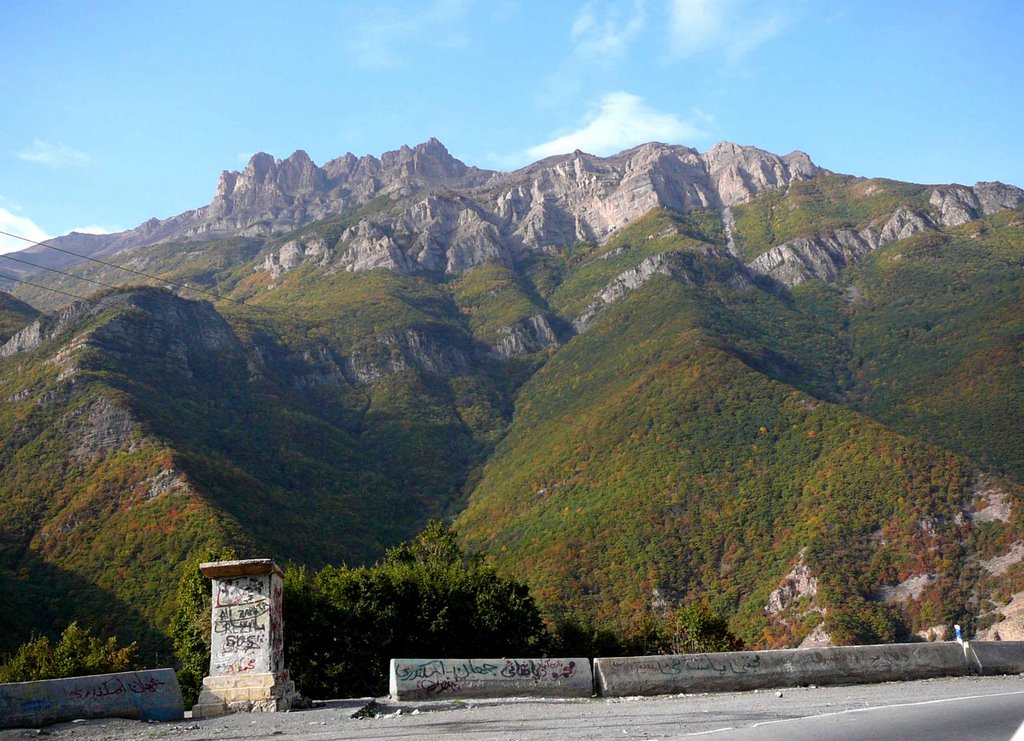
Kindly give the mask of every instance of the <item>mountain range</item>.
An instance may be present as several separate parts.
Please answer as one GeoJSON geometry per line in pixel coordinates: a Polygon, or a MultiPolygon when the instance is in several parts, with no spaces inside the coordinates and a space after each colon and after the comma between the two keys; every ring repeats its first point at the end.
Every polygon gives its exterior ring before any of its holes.
{"type": "Polygon", "coordinates": [[[434,140],[374,157],[346,155],[318,167],[303,151],[282,160],[257,153],[242,172],[224,172],[210,205],[113,235],[71,234],[21,252],[3,271],[37,285],[9,282],[0,306],[0,593],[13,608],[0,617],[1,650],[75,618],[162,651],[178,573],[209,547],[312,565],[369,562],[437,516],[453,517],[465,545],[529,584],[551,620],[579,615],[626,632],[676,604],[707,601],[749,645],[772,646],[905,639],[957,621],[984,635],[1016,636],[1024,600],[1024,439],[1024,190],[1000,183],[925,185],[832,173],[797,151],[784,156],[724,142],[707,151],[651,142],[604,159],[577,151],[506,173],[467,167],[434,140]]]}

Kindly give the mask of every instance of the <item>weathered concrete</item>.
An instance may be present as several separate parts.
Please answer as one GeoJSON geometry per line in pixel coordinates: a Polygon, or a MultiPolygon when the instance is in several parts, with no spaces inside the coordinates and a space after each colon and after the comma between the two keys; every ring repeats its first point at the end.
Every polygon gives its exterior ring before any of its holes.
{"type": "Polygon", "coordinates": [[[964,645],[964,651],[971,672],[986,676],[1004,674],[1018,674],[1024,672],[1024,641],[971,641],[964,645]]]}
{"type": "Polygon", "coordinates": [[[747,651],[704,654],[615,658],[600,658],[595,661],[596,692],[603,697],[725,691],[808,685],[852,684],[966,675],[968,671],[961,646],[955,643],[923,643],[764,651],[747,651]]]}
{"type": "Polygon", "coordinates": [[[207,717],[242,711],[283,711],[289,709],[296,695],[294,683],[290,681],[284,662],[281,570],[269,559],[246,560],[205,563],[200,565],[201,572],[212,580],[211,648],[210,675],[204,679],[198,702],[193,708],[193,717],[207,717]]]}
{"type": "Polygon", "coordinates": [[[390,665],[390,696],[396,700],[491,698],[508,697],[590,697],[593,693],[593,675],[588,658],[507,659],[392,659],[390,665]]]}
{"type": "Polygon", "coordinates": [[[169,721],[182,719],[184,708],[182,694],[173,668],[158,669],[16,683],[0,684],[0,728],[34,727],[82,718],[116,717],[142,720],[169,721]]]}

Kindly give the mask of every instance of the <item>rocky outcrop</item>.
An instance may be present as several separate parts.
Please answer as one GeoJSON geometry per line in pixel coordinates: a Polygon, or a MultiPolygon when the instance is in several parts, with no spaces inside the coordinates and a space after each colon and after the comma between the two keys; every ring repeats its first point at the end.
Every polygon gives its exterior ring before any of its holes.
{"type": "Polygon", "coordinates": [[[981,211],[981,206],[973,190],[964,186],[953,185],[936,188],[928,201],[935,209],[938,222],[945,227],[957,226],[978,218],[981,211]]]}
{"type": "Polygon", "coordinates": [[[371,343],[353,351],[343,361],[342,366],[346,376],[351,382],[356,384],[371,383],[391,374],[413,369],[443,376],[452,376],[470,369],[473,362],[472,356],[445,327],[418,326],[409,328],[384,331],[373,335],[371,343]]]}
{"type": "Polygon", "coordinates": [[[770,189],[785,188],[791,181],[809,179],[821,171],[805,153],[797,151],[781,157],[753,147],[745,147],[723,141],[715,146],[701,157],[717,194],[719,204],[729,206],[745,202],[758,193],[770,189]]]}
{"type": "Polygon", "coordinates": [[[1008,603],[998,608],[985,617],[996,620],[989,627],[978,632],[974,639],[982,641],[1024,641],[1024,592],[1016,592],[1008,603]]]}
{"type": "Polygon", "coordinates": [[[573,322],[573,329],[578,333],[586,331],[591,325],[594,319],[605,307],[620,300],[658,275],[664,275],[686,285],[703,285],[713,282],[735,289],[746,289],[753,286],[741,264],[736,261],[726,249],[704,244],[701,248],[665,252],[646,258],[637,266],[622,272],[597,294],[589,305],[573,322]],[[711,273],[695,263],[702,257],[717,261],[717,270],[711,273]]]}
{"type": "Polygon", "coordinates": [[[485,263],[513,264],[513,258],[493,218],[468,199],[449,193],[428,195],[410,205],[402,214],[385,221],[362,220],[343,234],[340,241],[338,266],[350,272],[384,267],[405,274],[424,272],[456,274],[485,263]]]}
{"type": "Polygon", "coordinates": [[[812,280],[835,281],[846,266],[860,260],[871,251],[892,242],[907,238],[933,227],[928,218],[905,207],[900,207],[881,225],[872,225],[859,231],[847,229],[837,231],[828,236],[811,238],[801,237],[771,248],[746,265],[752,273],[771,277],[790,287],[812,280]]]}
{"type": "Polygon", "coordinates": [[[953,227],[1008,208],[1014,208],[1024,203],[1024,190],[998,182],[979,182],[973,188],[957,185],[939,186],[934,189],[930,198],[930,203],[935,209],[937,221],[944,227],[953,227]]]}
{"type": "Polygon", "coordinates": [[[149,501],[172,494],[192,495],[196,493],[194,488],[185,475],[176,469],[171,468],[162,470],[157,474],[139,482],[135,488],[140,495],[141,501],[149,501]]]}
{"type": "Polygon", "coordinates": [[[308,240],[291,240],[287,242],[278,249],[271,252],[264,257],[263,261],[256,264],[253,269],[256,272],[269,272],[274,279],[307,262],[321,266],[326,265],[330,257],[331,253],[326,240],[319,238],[313,238],[308,240]]]}
{"type": "Polygon", "coordinates": [[[847,265],[858,260],[872,250],[873,246],[864,233],[847,230],[841,230],[828,237],[810,238],[799,238],[772,248],[761,254],[747,265],[748,269],[756,274],[769,276],[790,287],[812,280],[835,281],[847,265]]]}
{"type": "Polygon", "coordinates": [[[879,587],[872,596],[878,600],[893,603],[907,602],[913,600],[917,600],[925,590],[937,580],[937,575],[933,573],[925,573],[908,577],[897,584],[879,587]]]}
{"type": "Polygon", "coordinates": [[[979,182],[974,185],[973,190],[985,215],[990,215],[1002,210],[1015,208],[1024,202],[1024,189],[996,181],[994,182],[979,182]]]}
{"type": "Polygon", "coordinates": [[[802,597],[813,599],[818,593],[818,583],[817,579],[803,561],[803,553],[801,553],[800,561],[782,580],[780,586],[770,593],[767,604],[763,608],[765,614],[772,616],[780,614],[802,597]]]}
{"type": "Polygon", "coordinates": [[[502,358],[508,358],[536,353],[549,347],[558,347],[561,343],[549,319],[543,315],[535,315],[498,329],[499,340],[492,346],[492,351],[495,356],[502,358]]]}
{"type": "Polygon", "coordinates": [[[140,428],[128,410],[102,395],[86,406],[68,413],[62,420],[62,429],[71,441],[70,456],[77,464],[84,465],[97,458],[104,458],[118,452],[130,452],[136,449],[140,443],[142,436],[140,428]]]}
{"type": "Polygon", "coordinates": [[[979,473],[973,486],[972,495],[973,510],[965,513],[967,519],[974,523],[995,522],[1010,522],[1012,514],[1012,500],[1006,488],[999,482],[992,479],[984,474],[979,473]]]}
{"type": "Polygon", "coordinates": [[[979,562],[981,567],[990,574],[998,576],[1004,574],[1012,566],[1024,560],[1024,542],[1018,541],[1012,545],[1006,553],[979,562]]]}
{"type": "Polygon", "coordinates": [[[479,187],[443,192],[435,191],[418,196],[397,215],[367,219],[351,227],[338,242],[339,264],[349,271],[385,267],[402,272],[441,272],[453,275],[487,262],[512,266],[526,254],[560,249],[582,241],[603,243],[618,229],[659,206],[686,213],[697,208],[719,208],[744,201],[767,188],[786,187],[791,181],[812,176],[820,171],[801,152],[781,157],[754,148],[722,143],[703,155],[688,147],[649,143],[606,158],[579,152],[549,158],[514,172],[496,176],[479,187]]]}

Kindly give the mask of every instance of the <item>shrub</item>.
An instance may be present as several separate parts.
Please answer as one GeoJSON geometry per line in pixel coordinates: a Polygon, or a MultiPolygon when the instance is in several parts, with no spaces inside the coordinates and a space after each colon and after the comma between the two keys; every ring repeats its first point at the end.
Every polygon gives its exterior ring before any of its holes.
{"type": "Polygon", "coordinates": [[[390,658],[524,655],[542,651],[548,637],[538,610],[525,585],[499,576],[494,569],[475,559],[467,559],[457,544],[453,530],[438,522],[430,522],[420,536],[389,551],[383,561],[368,568],[327,567],[313,575],[303,569],[288,569],[285,580],[286,660],[301,692],[318,698],[384,693],[386,688],[390,658]]]}
{"type": "Polygon", "coordinates": [[[177,675],[186,708],[196,703],[201,685],[209,665],[211,646],[210,640],[211,592],[210,581],[199,572],[199,563],[206,561],[223,560],[235,558],[235,553],[230,550],[210,550],[187,565],[179,582],[177,594],[177,610],[170,624],[170,633],[178,666],[177,675]]]}
{"type": "Polygon", "coordinates": [[[64,631],[55,645],[46,637],[38,638],[20,646],[8,662],[0,667],[0,682],[19,682],[129,671],[138,668],[137,659],[138,646],[135,642],[125,647],[120,647],[116,638],[112,637],[105,641],[91,635],[90,630],[79,628],[73,621],[64,631]]]}

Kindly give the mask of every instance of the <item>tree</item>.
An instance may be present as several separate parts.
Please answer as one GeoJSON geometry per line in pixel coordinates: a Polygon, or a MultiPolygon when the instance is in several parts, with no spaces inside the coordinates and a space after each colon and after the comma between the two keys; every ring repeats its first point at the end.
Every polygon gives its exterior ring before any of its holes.
{"type": "Polygon", "coordinates": [[[691,604],[681,607],[671,614],[667,622],[669,647],[673,654],[686,653],[702,653],[741,650],[742,642],[730,631],[726,620],[715,614],[705,605],[695,605],[691,604]]]}
{"type": "Polygon", "coordinates": [[[79,628],[76,622],[71,622],[64,631],[55,645],[45,636],[21,645],[8,662],[0,667],[0,682],[18,682],[129,671],[138,668],[137,661],[138,646],[135,642],[125,647],[120,647],[116,638],[112,637],[105,641],[92,635],[90,630],[79,628]]]}
{"type": "Polygon", "coordinates": [[[388,551],[383,561],[368,568],[327,567],[313,575],[304,569],[288,569],[285,579],[285,607],[286,660],[301,692],[321,697],[385,693],[390,658],[476,657],[522,655],[542,651],[548,637],[537,607],[524,584],[499,576],[494,569],[473,558],[467,559],[457,544],[455,533],[446,525],[432,520],[419,536],[388,551]]]}
{"type": "Polygon", "coordinates": [[[177,609],[169,627],[178,666],[177,675],[186,707],[193,705],[197,700],[202,681],[209,666],[211,646],[210,639],[211,592],[210,581],[199,571],[199,564],[206,561],[223,560],[235,558],[234,550],[209,550],[197,559],[188,563],[179,582],[177,593],[177,609]]]}

